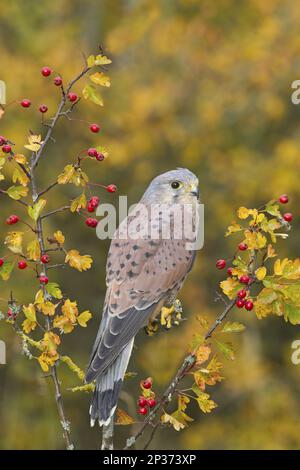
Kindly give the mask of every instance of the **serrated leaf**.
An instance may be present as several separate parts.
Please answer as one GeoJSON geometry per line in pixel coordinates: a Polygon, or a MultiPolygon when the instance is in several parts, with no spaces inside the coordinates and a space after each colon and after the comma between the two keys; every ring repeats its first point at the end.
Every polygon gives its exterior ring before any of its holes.
{"type": "Polygon", "coordinates": [[[41,253],[39,243],[37,239],[35,239],[27,244],[27,257],[32,260],[36,261],[40,259],[41,253]]]}
{"type": "Polygon", "coordinates": [[[266,267],[261,267],[259,268],[255,271],[255,275],[257,279],[261,281],[266,277],[267,271],[266,267]]]}
{"type": "Polygon", "coordinates": [[[24,146],[27,149],[33,152],[38,152],[43,142],[41,136],[42,135],[38,135],[30,134],[28,137],[28,144],[24,146]]]}
{"type": "Polygon", "coordinates": [[[87,326],[87,322],[92,318],[92,314],[88,311],[83,311],[77,318],[78,323],[81,327],[85,327],[87,326]]]}
{"type": "Polygon", "coordinates": [[[130,425],[135,423],[135,420],[122,409],[118,408],[117,409],[116,413],[117,415],[117,419],[115,424],[120,425],[130,425]]]}
{"type": "Polygon", "coordinates": [[[237,293],[240,289],[240,283],[235,279],[231,277],[228,278],[220,283],[220,286],[225,295],[226,295],[231,299],[233,299],[236,295],[237,293]]]}
{"type": "Polygon", "coordinates": [[[70,207],[71,212],[73,212],[77,211],[82,208],[85,208],[87,203],[87,201],[85,193],[83,191],[83,193],[73,200],[70,207]]]}
{"type": "Polygon", "coordinates": [[[25,156],[22,154],[14,154],[13,159],[14,157],[14,159],[17,163],[25,165],[27,164],[27,160],[26,156],[25,156]]]}
{"type": "Polygon", "coordinates": [[[5,238],[4,244],[8,246],[6,247],[11,251],[16,254],[22,254],[22,252],[23,232],[8,232],[5,238]]]}
{"type": "Polygon", "coordinates": [[[217,407],[217,404],[212,400],[210,398],[209,394],[202,392],[200,393],[196,399],[199,406],[199,407],[203,413],[210,413],[213,409],[217,407]]]}
{"type": "Polygon", "coordinates": [[[108,65],[112,63],[112,62],[107,56],[100,54],[95,57],[95,61],[94,64],[97,65],[108,65]]]}
{"type": "Polygon", "coordinates": [[[9,197],[15,200],[18,200],[22,198],[27,196],[29,190],[28,187],[18,186],[12,186],[6,190],[9,197]]]}
{"type": "Polygon", "coordinates": [[[57,299],[61,299],[63,297],[62,294],[61,290],[58,284],[54,282],[49,282],[46,287],[47,292],[53,297],[57,299]]]}
{"type": "Polygon", "coordinates": [[[29,181],[29,179],[25,172],[21,169],[23,168],[16,167],[13,173],[12,178],[13,183],[19,182],[22,186],[26,187],[28,185],[29,181]]]}
{"type": "Polygon", "coordinates": [[[80,255],[79,251],[74,249],[68,252],[66,256],[65,261],[67,263],[72,267],[76,269],[81,272],[90,269],[91,266],[93,261],[90,255],[80,255]]]}
{"type": "Polygon", "coordinates": [[[36,222],[38,219],[40,215],[40,214],[45,206],[47,201],[43,199],[39,199],[39,201],[32,206],[29,206],[28,209],[28,215],[36,222]]]}
{"type": "Polygon", "coordinates": [[[229,321],[225,323],[221,331],[223,333],[231,333],[240,332],[244,330],[245,330],[245,325],[242,324],[237,322],[229,322],[229,321]]]}
{"type": "Polygon", "coordinates": [[[60,184],[65,184],[69,183],[72,179],[74,175],[75,171],[75,169],[73,165],[70,164],[65,166],[63,172],[58,176],[57,181],[60,184]]]}
{"type": "Polygon", "coordinates": [[[90,80],[94,83],[98,85],[106,87],[110,87],[111,83],[110,82],[110,77],[106,75],[102,72],[97,72],[92,75],[89,76],[90,80]]]}
{"type": "Polygon", "coordinates": [[[100,106],[102,106],[104,105],[103,100],[101,96],[93,85],[88,84],[83,88],[82,93],[83,97],[86,99],[88,99],[94,103],[100,106]]]}
{"type": "Polygon", "coordinates": [[[59,245],[63,245],[65,241],[65,237],[61,231],[59,230],[55,232],[53,236],[55,240],[56,240],[59,245]]]}

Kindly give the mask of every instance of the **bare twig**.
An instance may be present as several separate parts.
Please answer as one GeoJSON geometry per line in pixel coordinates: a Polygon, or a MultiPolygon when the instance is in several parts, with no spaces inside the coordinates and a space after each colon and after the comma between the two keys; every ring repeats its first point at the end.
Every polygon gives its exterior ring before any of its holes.
{"type": "Polygon", "coordinates": [[[69,206],[63,206],[63,207],[56,209],[48,213],[44,214],[41,218],[42,219],[49,217],[55,214],[69,209],[71,207],[69,206]]]}
{"type": "Polygon", "coordinates": [[[44,194],[48,192],[50,190],[57,185],[59,184],[57,183],[59,182],[55,181],[46,188],[40,192],[39,191],[38,198],[39,198],[44,194]]]}

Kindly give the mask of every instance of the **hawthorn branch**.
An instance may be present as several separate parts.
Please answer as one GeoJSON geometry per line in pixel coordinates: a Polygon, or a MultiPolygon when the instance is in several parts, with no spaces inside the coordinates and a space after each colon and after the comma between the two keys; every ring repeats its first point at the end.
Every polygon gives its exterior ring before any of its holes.
{"type": "Polygon", "coordinates": [[[70,207],[68,204],[68,206],[64,206],[60,208],[54,210],[45,214],[42,217],[41,215],[41,219],[43,219],[51,216],[57,213],[62,212],[71,208],[70,207]]]}
{"type": "Polygon", "coordinates": [[[52,137],[53,131],[58,121],[61,116],[63,109],[66,103],[68,93],[76,82],[80,80],[90,69],[92,67],[85,66],[83,70],[72,80],[69,83],[66,89],[62,95],[57,111],[52,120],[51,124],[49,124],[48,130],[45,137],[43,142],[39,150],[35,154],[32,160],[31,167],[31,173],[37,165],[42,155],[44,149],[49,141],[52,137]]]}
{"type": "Polygon", "coordinates": [[[48,192],[50,190],[57,185],[59,184],[57,183],[59,182],[55,181],[46,188],[40,192],[38,194],[38,198],[39,198],[44,194],[48,192]]]}

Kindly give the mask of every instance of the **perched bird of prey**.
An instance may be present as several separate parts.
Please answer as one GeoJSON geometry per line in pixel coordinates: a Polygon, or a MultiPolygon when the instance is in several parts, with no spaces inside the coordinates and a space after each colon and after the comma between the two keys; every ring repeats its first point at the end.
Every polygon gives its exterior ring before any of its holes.
{"type": "MultiPolygon", "coordinates": [[[[166,221],[166,208],[175,209],[187,207],[197,209],[198,201],[198,179],[190,170],[180,168],[157,176],[149,185],[134,213],[130,213],[121,223],[112,240],[108,256],[106,270],[107,274],[106,278],[107,288],[102,319],[92,352],[85,379],[87,383],[95,380],[96,384],[90,409],[91,425],[98,419],[99,425],[108,425],[113,418],[123,380],[131,354],[136,333],[161,311],[162,307],[171,307],[193,264],[196,250],[187,248],[187,241],[192,240],[183,233],[181,237],[175,236],[171,229],[169,235],[165,236],[163,226],[166,221]],[[141,229],[149,228],[147,235],[124,237],[124,233],[129,235],[141,229]],[[139,205],[145,209],[140,211],[139,205]],[[153,207],[160,210],[152,211],[153,207]]],[[[179,217],[170,210],[170,224],[172,229],[178,224],[179,217]]],[[[183,225],[182,220],[178,225],[183,225]]]]}

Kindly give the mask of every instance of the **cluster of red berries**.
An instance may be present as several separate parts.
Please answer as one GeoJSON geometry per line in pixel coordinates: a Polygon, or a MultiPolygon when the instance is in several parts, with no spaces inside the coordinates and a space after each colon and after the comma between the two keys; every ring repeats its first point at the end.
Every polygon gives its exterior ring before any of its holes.
{"type": "Polygon", "coordinates": [[[246,300],[247,292],[245,289],[243,289],[239,291],[237,295],[236,306],[239,308],[244,308],[249,311],[250,311],[253,309],[254,305],[252,299],[249,298],[247,299],[246,300]]]}
{"type": "Polygon", "coordinates": [[[97,161],[103,161],[105,157],[104,156],[101,152],[98,152],[96,148],[89,148],[87,152],[88,156],[96,158],[97,161]]]}
{"type": "Polygon", "coordinates": [[[0,136],[0,145],[3,152],[4,153],[11,153],[12,147],[11,149],[11,145],[8,142],[6,138],[2,136],[0,136]]]}
{"type": "MultiPolygon", "coordinates": [[[[154,396],[154,393],[151,394],[153,395],[148,398],[142,395],[139,398],[137,403],[139,408],[138,409],[138,413],[144,416],[148,414],[148,408],[152,408],[155,407],[156,403],[154,396]]],[[[152,387],[152,380],[151,378],[147,378],[147,379],[141,382],[141,386],[142,390],[146,390],[150,391],[152,387]]]]}
{"type": "Polygon", "coordinates": [[[88,207],[87,205],[88,211],[89,212],[94,212],[97,207],[98,207],[99,203],[99,198],[97,196],[92,196],[88,202],[88,207]]]}

